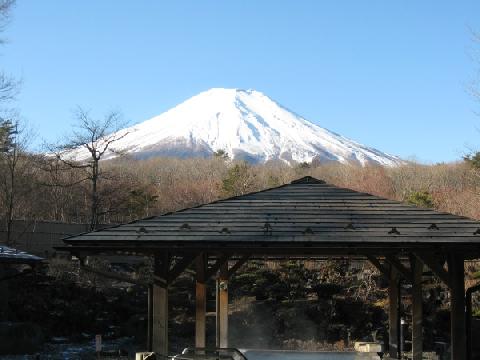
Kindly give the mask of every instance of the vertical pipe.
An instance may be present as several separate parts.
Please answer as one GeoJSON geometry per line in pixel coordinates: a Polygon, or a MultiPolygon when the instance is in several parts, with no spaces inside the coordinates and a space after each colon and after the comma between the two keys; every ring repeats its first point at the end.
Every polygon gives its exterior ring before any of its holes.
{"type": "Polygon", "coordinates": [[[401,318],[400,323],[400,342],[399,351],[400,355],[399,358],[402,358],[402,355],[405,351],[405,326],[406,324],[405,319],[401,318]]]}
{"type": "Polygon", "coordinates": [[[218,348],[228,348],[228,262],[226,262],[220,269],[219,275],[217,279],[217,318],[216,316],[217,324],[217,339],[216,343],[218,348]]]}

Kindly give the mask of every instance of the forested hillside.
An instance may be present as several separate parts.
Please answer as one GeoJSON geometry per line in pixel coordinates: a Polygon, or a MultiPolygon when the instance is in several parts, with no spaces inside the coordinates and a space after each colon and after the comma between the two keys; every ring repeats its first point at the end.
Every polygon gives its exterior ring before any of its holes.
{"type": "MultiPolygon", "coordinates": [[[[369,166],[365,167],[337,164],[313,165],[305,163],[292,167],[280,162],[257,165],[250,165],[244,162],[232,162],[221,152],[210,159],[194,158],[190,159],[158,158],[147,160],[136,160],[125,158],[101,162],[97,181],[98,223],[119,223],[189,207],[223,198],[281,185],[301,176],[310,175],[336,185],[418,205],[473,218],[480,219],[480,210],[478,203],[480,196],[480,169],[474,160],[446,164],[424,165],[413,163],[393,168],[388,168],[369,166]]],[[[89,223],[91,216],[92,182],[90,168],[66,166],[63,162],[43,156],[23,153],[16,155],[15,165],[12,169],[10,154],[0,157],[0,213],[4,219],[10,217],[16,219],[58,221],[70,223],[89,223]],[[8,200],[13,196],[15,200],[11,205],[8,200]]]]}

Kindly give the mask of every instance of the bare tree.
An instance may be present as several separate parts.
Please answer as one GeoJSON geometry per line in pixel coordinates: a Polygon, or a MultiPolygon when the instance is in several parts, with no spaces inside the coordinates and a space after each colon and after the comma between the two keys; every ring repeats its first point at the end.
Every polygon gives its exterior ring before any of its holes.
{"type": "Polygon", "coordinates": [[[83,170],[84,177],[80,179],[76,182],[88,181],[90,184],[90,229],[93,230],[98,226],[100,213],[99,208],[99,192],[98,187],[99,181],[102,177],[100,161],[112,153],[118,153],[113,147],[114,143],[120,140],[130,133],[121,129],[126,125],[120,119],[119,113],[115,112],[111,112],[101,119],[93,119],[88,112],[80,108],[78,108],[75,114],[77,124],[65,143],[57,147],[54,152],[56,159],[70,168],[83,170]]]}
{"type": "Polygon", "coordinates": [[[15,0],[0,0],[0,31],[3,31],[10,17],[11,11],[15,3],[15,0]]]}
{"type": "MultiPolygon", "coordinates": [[[[11,77],[0,71],[0,103],[7,100],[11,100],[15,95],[18,88],[18,82],[11,77]]],[[[15,0],[0,0],[0,33],[3,31],[8,23],[10,17],[11,11],[15,3],[15,0]]],[[[0,45],[4,42],[0,37],[0,45]]],[[[0,123],[3,122],[0,118],[0,123]]]]}
{"type": "MultiPolygon", "coordinates": [[[[470,88],[471,93],[473,97],[476,101],[480,103],[480,51],[478,48],[473,55],[474,60],[477,64],[478,68],[476,69],[476,73],[472,81],[470,88]]],[[[472,31],[473,41],[478,45],[476,46],[480,45],[480,33],[479,33],[472,31]]]]}
{"type": "Polygon", "coordinates": [[[19,82],[3,73],[0,73],[0,102],[4,102],[10,100],[12,100],[17,94],[19,82]]]}
{"type": "MultiPolygon", "coordinates": [[[[463,157],[464,161],[469,165],[470,169],[469,179],[473,188],[474,188],[477,195],[480,194],[480,151],[471,149],[470,148],[468,154],[463,157]]],[[[472,55],[473,59],[476,63],[478,67],[468,89],[470,94],[477,103],[480,104],[480,50],[477,49],[472,55]]],[[[477,33],[472,30],[471,33],[472,33],[473,41],[477,44],[475,45],[480,45],[480,33],[477,33]]],[[[477,112],[477,115],[480,115],[480,113],[477,112]]]]}

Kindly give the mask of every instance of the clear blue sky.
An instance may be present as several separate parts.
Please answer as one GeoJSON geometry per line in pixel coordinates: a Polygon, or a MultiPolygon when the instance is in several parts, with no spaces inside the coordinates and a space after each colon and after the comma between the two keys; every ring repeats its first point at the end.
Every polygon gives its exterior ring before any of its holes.
{"type": "Polygon", "coordinates": [[[472,52],[480,47],[473,42],[469,27],[480,31],[480,1],[403,0],[393,1],[248,0],[236,1],[175,0],[169,1],[143,1],[85,0],[79,1],[19,0],[11,23],[5,34],[10,42],[1,51],[0,68],[24,80],[17,104],[24,118],[37,129],[39,137],[52,141],[67,132],[72,122],[72,110],[78,104],[100,115],[111,109],[119,109],[132,124],[159,114],[201,91],[214,87],[252,88],[259,90],[313,122],[360,142],[406,158],[413,156],[424,162],[451,161],[460,158],[470,146],[480,149],[480,117],[475,113],[480,107],[468,94],[466,88],[480,66],[470,59],[472,52]]]}

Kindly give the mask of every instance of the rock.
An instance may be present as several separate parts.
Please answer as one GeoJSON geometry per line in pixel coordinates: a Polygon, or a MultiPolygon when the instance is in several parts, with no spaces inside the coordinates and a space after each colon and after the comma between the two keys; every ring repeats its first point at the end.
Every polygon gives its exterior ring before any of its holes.
{"type": "Polygon", "coordinates": [[[51,343],[56,344],[62,344],[67,343],[69,339],[66,337],[60,337],[56,336],[58,337],[52,337],[50,340],[51,343]]]}

